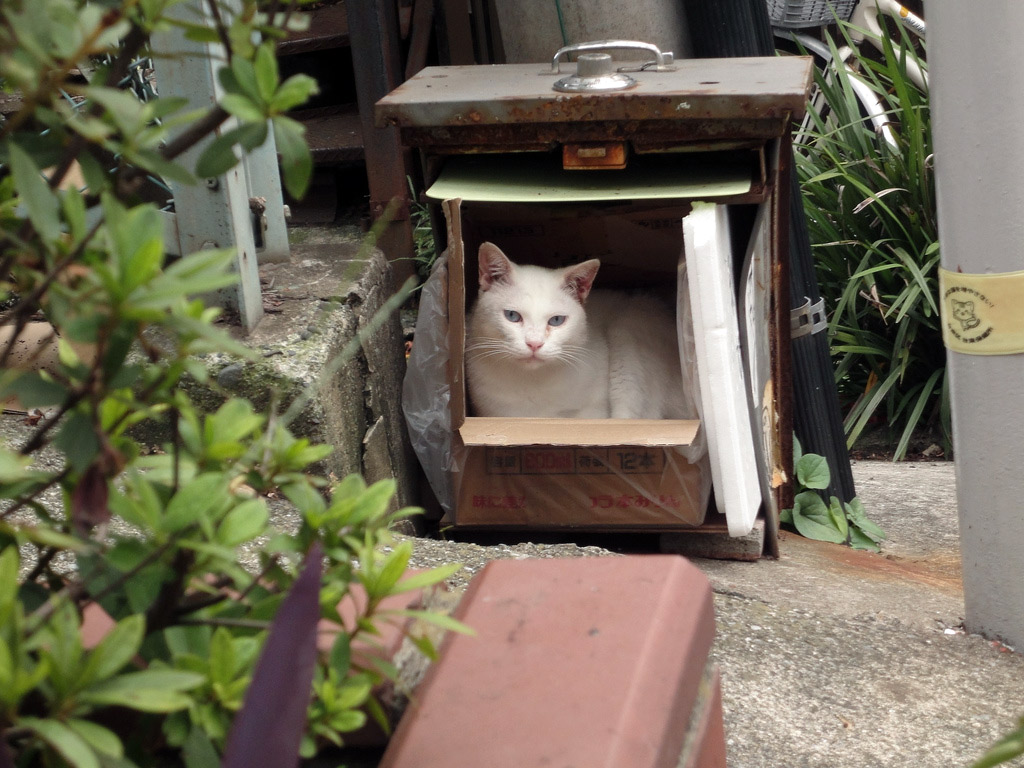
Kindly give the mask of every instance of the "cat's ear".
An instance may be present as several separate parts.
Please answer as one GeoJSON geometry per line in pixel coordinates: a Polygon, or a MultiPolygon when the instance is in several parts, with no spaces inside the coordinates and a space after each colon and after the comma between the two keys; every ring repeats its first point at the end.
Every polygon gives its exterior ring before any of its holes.
{"type": "Polygon", "coordinates": [[[568,292],[572,295],[582,304],[590,293],[600,265],[600,260],[592,259],[567,269],[565,273],[565,285],[568,292]]]}
{"type": "Polygon", "coordinates": [[[479,274],[479,286],[482,291],[486,291],[494,284],[508,281],[512,272],[513,264],[499,248],[492,243],[486,242],[480,245],[478,254],[479,274]]]}

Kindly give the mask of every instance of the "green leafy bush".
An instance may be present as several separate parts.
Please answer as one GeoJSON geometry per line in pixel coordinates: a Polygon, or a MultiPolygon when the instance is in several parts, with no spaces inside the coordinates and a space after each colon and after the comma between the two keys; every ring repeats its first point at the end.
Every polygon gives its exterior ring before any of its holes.
{"type": "MultiPolygon", "coordinates": [[[[173,3],[157,0],[95,4],[79,0],[33,0],[0,6],[0,66],[5,90],[20,95],[22,108],[0,125],[0,325],[0,399],[13,396],[35,413],[30,436],[20,445],[0,446],[0,765],[68,765],[82,768],[218,764],[254,675],[276,659],[257,665],[276,615],[289,606],[277,648],[310,643],[319,620],[338,628],[331,653],[315,657],[306,680],[293,680],[301,710],[293,743],[309,756],[381,712],[370,697],[371,687],[395,671],[384,663],[363,668],[352,661],[352,641],[374,636],[381,621],[407,619],[381,610],[385,597],[435,583],[453,570],[444,568],[402,580],[412,548],[393,542],[388,526],[413,509],[389,513],[394,483],[368,486],[357,475],[334,483],[308,472],[331,449],[294,436],[282,416],[257,413],[248,401],[230,397],[214,413],[202,413],[179,385],[184,375],[208,382],[201,356],[213,352],[253,356],[213,322],[219,313],[196,297],[233,284],[231,252],[212,250],[165,260],[162,217],[154,205],[137,200],[138,182],[145,173],[192,182],[197,172],[175,160],[234,116],[238,120],[201,154],[199,176],[222,172],[274,128],[292,194],[302,194],[310,174],[300,126],[282,113],[305,99],[315,85],[302,75],[279,83],[272,43],[281,33],[247,1],[236,14],[220,7],[208,25],[186,24],[189,35],[231,43],[221,76],[229,96],[203,113],[183,115],[181,101],[159,97],[143,103],[118,87],[173,3]],[[40,316],[52,324],[60,359],[43,370],[9,365],[28,328],[40,316]],[[271,523],[267,498],[287,498],[300,518],[292,529],[278,532],[271,523]],[[94,645],[82,635],[83,622],[99,613],[111,619],[106,637],[94,645]],[[358,586],[366,593],[354,622],[344,623],[337,608],[358,586]],[[135,427],[156,424],[168,438],[160,446],[140,445],[135,427]],[[84,186],[65,183],[75,161],[82,167],[84,186]],[[254,569],[239,565],[239,548],[256,551],[254,569]],[[288,627],[305,626],[304,638],[288,638],[288,627]]],[[[273,703],[273,674],[254,697],[273,703]]],[[[419,612],[417,618],[457,627],[446,618],[419,612]]]]}
{"type": "Polygon", "coordinates": [[[816,76],[827,106],[824,116],[812,112],[811,127],[799,136],[796,160],[821,291],[831,312],[830,333],[837,385],[845,408],[845,430],[851,447],[870,425],[890,432],[897,460],[904,456],[915,429],[936,429],[949,447],[950,427],[945,359],[937,300],[937,270],[939,255],[935,201],[931,126],[928,95],[906,77],[905,56],[926,64],[909,44],[897,52],[889,38],[882,40],[884,52],[878,59],[856,53],[857,75],[839,67],[831,78],[816,76]],[[863,117],[850,81],[856,77],[882,98],[894,127],[895,146],[890,146],[863,117]]]}
{"type": "Polygon", "coordinates": [[[862,503],[857,497],[845,503],[832,495],[827,504],[818,491],[828,487],[830,480],[830,471],[825,457],[815,454],[803,454],[799,441],[794,436],[794,469],[796,476],[794,503],[793,508],[781,511],[780,522],[791,526],[804,537],[827,542],[847,544],[854,548],[876,552],[880,551],[880,542],[886,538],[883,530],[868,518],[862,503]]]}

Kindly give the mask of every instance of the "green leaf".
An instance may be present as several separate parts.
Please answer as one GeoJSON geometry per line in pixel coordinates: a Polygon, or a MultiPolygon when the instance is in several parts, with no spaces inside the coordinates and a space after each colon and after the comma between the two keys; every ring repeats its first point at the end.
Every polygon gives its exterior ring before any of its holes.
{"type": "Polygon", "coordinates": [[[313,95],[319,92],[317,82],[307,75],[299,74],[289,77],[277,90],[270,101],[270,107],[273,112],[281,114],[303,104],[313,95]]]}
{"type": "Polygon", "coordinates": [[[357,710],[347,710],[333,715],[330,720],[330,724],[333,729],[342,733],[355,731],[363,727],[367,719],[365,713],[357,710]]]}
{"type": "Polygon", "coordinates": [[[185,692],[204,683],[206,678],[196,673],[165,669],[152,669],[121,675],[91,687],[80,693],[78,698],[85,703],[114,706],[122,706],[146,712],[161,713],[171,712],[188,707],[192,700],[185,692]]]}
{"type": "Polygon", "coordinates": [[[250,122],[264,121],[267,117],[260,105],[256,103],[246,96],[239,94],[234,94],[228,93],[223,96],[220,103],[225,110],[240,120],[250,122]]]}
{"type": "Polygon", "coordinates": [[[168,503],[161,525],[162,530],[169,533],[176,533],[210,515],[225,504],[229,497],[227,487],[227,476],[218,472],[210,472],[202,474],[183,485],[168,503]]]}
{"type": "Polygon", "coordinates": [[[76,768],[100,768],[100,762],[90,746],[76,731],[59,721],[52,719],[43,719],[32,717],[20,717],[15,724],[32,732],[38,736],[59,754],[62,758],[76,768]]]}
{"type": "Polygon", "coordinates": [[[232,57],[230,69],[230,76],[222,75],[221,81],[227,91],[233,90],[255,100],[261,100],[260,91],[254,66],[255,64],[237,55],[232,57]]]}
{"type": "Polygon", "coordinates": [[[184,760],[185,768],[220,768],[221,762],[209,736],[199,727],[194,727],[189,730],[189,734],[182,747],[182,756],[184,760]]]}
{"type": "Polygon", "coordinates": [[[81,677],[89,682],[106,680],[121,670],[137,654],[142,643],[145,627],[145,618],[141,615],[132,615],[117,623],[96,647],[90,653],[81,677]]]}
{"type": "Polygon", "coordinates": [[[113,732],[107,728],[90,721],[72,718],[66,721],[68,726],[86,742],[98,753],[119,759],[123,757],[124,751],[120,738],[113,732]]]}
{"type": "Polygon", "coordinates": [[[430,638],[425,636],[419,637],[410,635],[409,639],[424,656],[431,661],[435,661],[439,658],[437,650],[430,638]]]}
{"type": "Polygon", "coordinates": [[[807,538],[835,543],[845,543],[846,535],[842,534],[835,526],[831,516],[823,500],[814,491],[806,491],[796,495],[793,510],[793,523],[799,533],[807,538]]]}
{"type": "Polygon", "coordinates": [[[186,185],[193,185],[197,182],[195,176],[179,163],[167,160],[156,150],[144,148],[125,151],[125,157],[132,163],[167,181],[175,182],[186,185]]]}
{"type": "Polygon", "coordinates": [[[61,230],[59,217],[60,201],[42,176],[40,170],[28,153],[15,143],[9,143],[9,155],[10,167],[21,202],[25,205],[29,219],[40,237],[47,242],[52,242],[60,236],[61,230]]]}
{"type": "Polygon", "coordinates": [[[164,585],[175,578],[175,573],[170,567],[161,563],[155,563],[134,575],[127,583],[124,588],[129,605],[133,612],[142,613],[152,606],[164,585]]]}
{"type": "Polygon", "coordinates": [[[35,544],[75,552],[85,551],[89,549],[88,543],[44,525],[35,526],[29,525],[19,525],[17,529],[18,535],[35,544]]]}
{"type": "Polygon", "coordinates": [[[363,523],[368,521],[381,519],[386,515],[395,491],[394,481],[388,480],[381,480],[369,487],[356,498],[351,517],[349,521],[350,524],[363,523]]]}
{"type": "Polygon", "coordinates": [[[280,155],[285,187],[290,195],[296,199],[301,199],[307,190],[312,174],[312,157],[305,139],[305,128],[299,123],[289,118],[279,115],[272,118],[274,133],[277,149],[280,155]]]}
{"type": "Polygon", "coordinates": [[[330,668],[334,670],[341,676],[347,674],[351,664],[351,636],[346,632],[341,630],[338,634],[333,644],[329,658],[329,662],[330,668]]]}
{"type": "MultiPolygon", "coordinates": [[[[236,284],[238,278],[227,270],[234,259],[234,249],[219,249],[197,252],[175,261],[145,287],[136,292],[132,297],[132,308],[165,311],[190,295],[199,294],[236,284]]],[[[248,349],[235,343],[227,336],[221,337],[219,329],[213,328],[207,323],[176,315],[169,322],[170,327],[185,336],[200,335],[217,338],[218,351],[245,355],[251,353],[248,349]]]]}
{"type": "Polygon", "coordinates": [[[831,496],[828,510],[832,523],[844,538],[848,537],[849,526],[842,502],[835,496],[831,496]]]}
{"type": "Polygon", "coordinates": [[[439,584],[463,568],[461,563],[451,563],[422,572],[413,574],[401,580],[391,589],[390,594],[400,594],[439,584]]]}
{"type": "Polygon", "coordinates": [[[13,656],[6,640],[0,635],[0,701],[4,700],[5,695],[9,695],[10,691],[16,672],[13,656]]]}
{"type": "Polygon", "coordinates": [[[827,488],[830,481],[830,473],[827,461],[824,457],[816,454],[804,454],[796,465],[796,473],[798,481],[804,488],[815,489],[822,489],[827,488]]]}
{"type": "Polygon", "coordinates": [[[862,550],[876,552],[880,552],[880,547],[875,541],[866,535],[859,529],[855,526],[851,524],[849,531],[849,542],[852,549],[862,550]]]}
{"type": "Polygon", "coordinates": [[[404,616],[436,626],[447,631],[451,631],[470,636],[476,636],[476,630],[446,614],[426,610],[408,609],[380,611],[383,614],[404,616]]]}
{"type": "Polygon", "coordinates": [[[279,81],[278,63],[275,56],[273,43],[265,41],[256,51],[254,62],[255,79],[259,95],[262,103],[267,103],[276,92],[279,81]]]}
{"type": "Polygon", "coordinates": [[[95,194],[99,194],[109,186],[110,182],[106,170],[94,156],[88,153],[81,153],[77,159],[88,187],[89,191],[95,194]]]}
{"type": "Polygon", "coordinates": [[[240,441],[252,435],[264,423],[264,416],[254,413],[252,403],[242,398],[232,398],[227,401],[213,414],[207,417],[204,426],[204,438],[207,443],[240,441]]]}
{"type": "Polygon", "coordinates": [[[108,229],[111,233],[120,273],[119,279],[124,296],[128,295],[139,286],[149,281],[157,275],[163,260],[163,222],[159,212],[154,205],[146,204],[124,210],[117,206],[105,205],[108,229]]]}
{"type": "Polygon", "coordinates": [[[69,188],[62,193],[61,198],[62,206],[73,244],[77,244],[83,240],[87,234],[86,211],[84,198],[77,188],[69,188]]]}
{"type": "Polygon", "coordinates": [[[971,768],[990,768],[1007,762],[1024,754],[1024,733],[1017,731],[999,742],[988,750],[981,758],[972,764],[971,768]]]}
{"type": "Polygon", "coordinates": [[[248,151],[261,146],[266,139],[268,132],[266,120],[256,123],[246,123],[228,131],[214,139],[201,153],[196,166],[196,174],[201,177],[214,177],[222,175],[235,166],[239,159],[234,150],[235,143],[248,151]]]}
{"type": "Polygon", "coordinates": [[[99,450],[100,445],[92,424],[87,415],[79,411],[75,411],[69,415],[55,438],[54,443],[64,454],[72,468],[77,471],[84,471],[92,462],[99,450]]]}
{"type": "Polygon", "coordinates": [[[265,531],[269,518],[269,514],[265,502],[261,499],[251,499],[237,506],[227,513],[218,528],[217,537],[221,544],[228,547],[233,547],[250,540],[260,535],[265,531]]]}
{"type": "Polygon", "coordinates": [[[875,523],[869,519],[862,503],[857,497],[846,503],[846,512],[848,518],[852,524],[870,538],[877,542],[881,541],[887,538],[883,529],[875,523]]]}
{"type": "Polygon", "coordinates": [[[369,696],[372,689],[372,681],[368,675],[355,675],[347,678],[338,689],[334,705],[340,709],[349,709],[358,707],[364,703],[369,696]]]}
{"type": "Polygon", "coordinates": [[[387,555],[379,571],[370,575],[369,579],[365,583],[367,591],[372,597],[382,597],[392,594],[392,590],[404,573],[412,553],[412,542],[405,541],[395,547],[391,553],[387,555]]]}
{"type": "Polygon", "coordinates": [[[226,686],[234,679],[236,660],[232,636],[225,627],[218,627],[214,632],[211,640],[209,665],[211,682],[216,685],[226,686]]]}
{"type": "Polygon", "coordinates": [[[223,175],[239,162],[239,158],[235,152],[234,147],[236,140],[231,131],[212,140],[202,152],[196,164],[195,173],[198,177],[213,178],[223,175]]]}
{"type": "Polygon", "coordinates": [[[87,86],[82,90],[89,99],[102,105],[123,133],[132,135],[145,125],[143,112],[144,106],[134,94],[128,91],[100,86],[87,86]]]}
{"type": "MultiPolygon", "coordinates": [[[[0,483],[12,483],[23,479],[32,461],[31,457],[26,456],[22,456],[10,450],[5,446],[0,446],[0,483]]],[[[7,554],[5,551],[0,558],[7,554]]],[[[0,570],[0,576],[4,572],[0,570]]]]}

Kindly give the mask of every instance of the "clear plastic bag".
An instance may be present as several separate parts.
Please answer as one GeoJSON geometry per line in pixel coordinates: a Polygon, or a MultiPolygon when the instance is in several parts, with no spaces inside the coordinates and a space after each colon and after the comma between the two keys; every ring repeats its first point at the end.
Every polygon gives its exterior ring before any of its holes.
{"type": "Polygon", "coordinates": [[[450,413],[450,393],[448,377],[447,263],[446,255],[442,254],[436,261],[429,277],[421,290],[414,341],[403,383],[403,408],[412,445],[433,491],[442,508],[450,515],[455,509],[451,475],[452,465],[452,435],[450,413]]]}

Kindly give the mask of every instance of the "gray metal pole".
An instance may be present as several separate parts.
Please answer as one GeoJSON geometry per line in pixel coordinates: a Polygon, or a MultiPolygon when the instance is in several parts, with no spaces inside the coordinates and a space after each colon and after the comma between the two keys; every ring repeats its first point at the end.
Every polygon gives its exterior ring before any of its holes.
{"type": "MultiPolygon", "coordinates": [[[[1019,87],[1024,71],[1019,52],[1019,31],[1024,28],[1024,3],[982,2],[928,2],[929,44],[942,263],[947,270],[969,273],[1002,273],[1024,269],[1024,90],[1019,87]]],[[[1024,648],[1024,435],[1024,354],[981,356],[949,351],[947,355],[950,374],[967,628],[1002,639],[1015,647],[1024,648]]]]}

